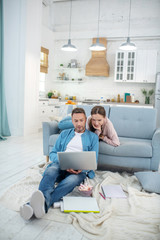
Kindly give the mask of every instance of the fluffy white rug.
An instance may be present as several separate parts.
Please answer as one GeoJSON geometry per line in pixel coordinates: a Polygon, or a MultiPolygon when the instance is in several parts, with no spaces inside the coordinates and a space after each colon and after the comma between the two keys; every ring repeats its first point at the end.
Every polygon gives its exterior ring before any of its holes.
{"type": "MultiPolygon", "coordinates": [[[[160,195],[152,193],[148,193],[143,191],[136,177],[126,173],[121,174],[104,171],[97,171],[95,179],[88,179],[89,183],[94,186],[93,195],[97,200],[100,209],[100,213],[64,213],[59,210],[61,209],[50,209],[48,213],[43,217],[46,219],[72,224],[79,232],[88,238],[97,240],[98,239],[130,240],[160,240],[160,195]],[[104,200],[99,194],[102,184],[120,184],[127,195],[127,199],[108,199],[104,200]]],[[[35,167],[27,171],[26,178],[14,185],[1,197],[0,202],[7,207],[18,212],[20,206],[24,203],[28,201],[31,195],[38,187],[43,169],[39,167],[35,167]]],[[[75,189],[71,195],[77,195],[77,189],[75,189]]]]}

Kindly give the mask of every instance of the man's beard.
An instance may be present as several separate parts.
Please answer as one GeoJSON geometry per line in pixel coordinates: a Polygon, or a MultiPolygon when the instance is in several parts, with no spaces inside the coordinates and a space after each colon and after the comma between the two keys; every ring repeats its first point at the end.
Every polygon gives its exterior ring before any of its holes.
{"type": "Polygon", "coordinates": [[[85,131],[85,127],[81,127],[79,128],[75,128],[75,130],[77,133],[81,133],[85,131]]]}

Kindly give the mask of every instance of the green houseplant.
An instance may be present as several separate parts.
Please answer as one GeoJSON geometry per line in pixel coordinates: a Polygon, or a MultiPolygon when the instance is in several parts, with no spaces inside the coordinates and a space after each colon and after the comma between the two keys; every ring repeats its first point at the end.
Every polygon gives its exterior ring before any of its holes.
{"type": "Polygon", "coordinates": [[[141,89],[141,90],[145,97],[145,104],[149,104],[150,102],[150,97],[154,92],[154,90],[152,89],[148,91],[144,89],[141,89]]]}
{"type": "Polygon", "coordinates": [[[51,98],[53,94],[53,92],[51,91],[49,92],[48,92],[47,96],[48,94],[48,98],[51,98]]]}

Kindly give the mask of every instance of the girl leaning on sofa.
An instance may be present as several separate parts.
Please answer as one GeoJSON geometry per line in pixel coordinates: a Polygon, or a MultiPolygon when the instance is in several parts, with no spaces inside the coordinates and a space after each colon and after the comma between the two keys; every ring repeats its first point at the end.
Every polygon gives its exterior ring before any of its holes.
{"type": "Polygon", "coordinates": [[[111,121],[106,117],[106,112],[103,106],[96,106],[92,108],[91,112],[91,116],[88,117],[86,126],[88,130],[89,130],[96,133],[99,137],[99,140],[101,140],[113,146],[119,146],[120,144],[118,136],[111,121]]]}

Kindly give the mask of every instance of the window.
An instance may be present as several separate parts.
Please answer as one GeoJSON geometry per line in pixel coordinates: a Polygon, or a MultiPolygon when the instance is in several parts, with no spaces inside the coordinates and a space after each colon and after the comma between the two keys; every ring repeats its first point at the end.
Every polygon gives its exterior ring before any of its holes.
{"type": "Polygon", "coordinates": [[[40,73],[39,87],[39,96],[44,97],[45,95],[45,84],[46,74],[44,73],[40,73]]]}
{"type": "Polygon", "coordinates": [[[40,72],[44,73],[48,73],[48,60],[49,50],[43,47],[41,47],[40,63],[40,72]]]}
{"type": "Polygon", "coordinates": [[[39,96],[44,97],[45,95],[45,87],[46,73],[48,73],[48,60],[49,50],[43,47],[41,47],[40,62],[40,73],[39,88],[39,96]]]}

